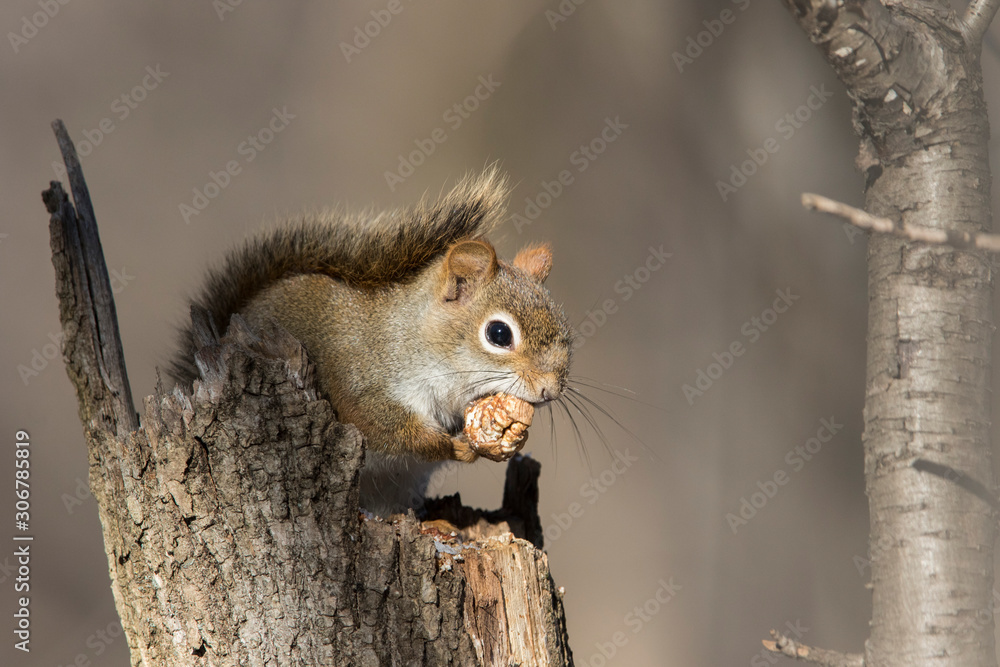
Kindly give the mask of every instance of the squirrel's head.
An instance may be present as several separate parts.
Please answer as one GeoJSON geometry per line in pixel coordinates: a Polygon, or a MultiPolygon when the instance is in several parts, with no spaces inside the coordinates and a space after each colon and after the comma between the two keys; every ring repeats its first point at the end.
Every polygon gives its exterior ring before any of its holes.
{"type": "Polygon", "coordinates": [[[552,253],[547,245],[530,246],[521,250],[510,264],[497,259],[493,245],[481,240],[464,240],[451,245],[444,257],[436,283],[437,295],[432,317],[438,350],[450,341],[451,349],[442,362],[461,378],[468,378],[461,395],[453,398],[461,403],[489,394],[506,393],[536,404],[559,398],[566,389],[571,352],[572,332],[560,306],[553,301],[543,283],[552,268],[552,253]]]}

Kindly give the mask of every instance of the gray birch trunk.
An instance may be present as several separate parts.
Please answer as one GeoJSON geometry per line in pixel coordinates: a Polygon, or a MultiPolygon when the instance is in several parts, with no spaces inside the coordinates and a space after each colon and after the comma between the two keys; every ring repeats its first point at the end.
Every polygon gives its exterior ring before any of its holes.
{"type": "Polygon", "coordinates": [[[54,124],[66,161],[76,209],[57,182],[42,195],[51,216],[50,229],[67,371],[75,388],[89,451],[91,489],[99,507],[114,597],[129,644],[132,664],[152,667],[264,665],[508,665],[571,666],[560,591],[554,586],[542,546],[537,509],[539,464],[520,457],[509,463],[503,509],[489,513],[462,507],[458,496],[434,502],[437,516],[459,526],[472,541],[461,543],[417,521],[413,514],[388,522],[358,513],[358,472],[363,461],[362,439],[356,428],[336,422],[331,406],[313,388],[312,369],[299,342],[281,330],[252,331],[237,317],[221,341],[203,319],[196,328],[202,377],[192,393],[160,386],[145,401],[141,426],[131,400],[112,296],[92,208],[71,141],[59,121],[54,124]]]}
{"type": "MultiPolygon", "coordinates": [[[[869,321],[864,443],[867,492],[870,504],[870,556],[873,615],[863,663],[871,667],[941,665],[995,667],[993,584],[993,561],[996,521],[990,504],[948,478],[915,470],[913,462],[924,458],[993,488],[989,431],[992,318],[991,258],[982,252],[916,243],[874,234],[869,240],[869,321]]],[[[996,9],[994,1],[974,2],[962,20],[943,2],[857,0],[837,3],[818,0],[784,0],[844,84],[854,104],[853,121],[862,141],[857,164],[865,175],[866,209],[872,214],[928,227],[957,231],[988,231],[991,226],[988,123],[979,62],[980,40],[996,9]]]]}

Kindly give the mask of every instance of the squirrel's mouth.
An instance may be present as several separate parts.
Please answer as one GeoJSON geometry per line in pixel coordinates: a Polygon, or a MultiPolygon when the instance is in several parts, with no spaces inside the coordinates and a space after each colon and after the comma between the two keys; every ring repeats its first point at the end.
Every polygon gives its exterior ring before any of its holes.
{"type": "Polygon", "coordinates": [[[465,404],[461,418],[464,422],[464,412],[471,406],[478,401],[484,398],[500,395],[507,395],[512,396],[530,404],[535,407],[541,407],[546,405],[553,401],[557,400],[560,396],[551,392],[544,387],[540,392],[540,396],[532,399],[518,393],[500,391],[496,390],[481,392],[475,395],[465,404]]]}

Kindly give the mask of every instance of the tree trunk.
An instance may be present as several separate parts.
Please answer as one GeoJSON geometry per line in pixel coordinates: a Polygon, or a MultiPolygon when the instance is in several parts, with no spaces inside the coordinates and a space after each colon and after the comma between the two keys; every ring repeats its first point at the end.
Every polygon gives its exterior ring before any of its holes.
{"type": "MultiPolygon", "coordinates": [[[[871,523],[870,556],[873,617],[863,663],[869,667],[939,665],[996,667],[993,631],[993,555],[996,522],[990,504],[954,482],[963,474],[992,489],[990,436],[991,258],[979,251],[911,242],[887,235],[874,235],[869,241],[869,323],[864,448],[871,523]],[[951,478],[931,475],[913,464],[922,458],[956,473],[951,478]]],[[[989,230],[991,225],[988,126],[979,61],[982,36],[996,10],[996,0],[973,1],[963,20],[955,16],[947,2],[854,0],[836,3],[816,0],[784,0],[845,85],[854,105],[853,120],[861,141],[858,164],[865,176],[867,211],[900,222],[958,232],[989,230]]]]}
{"type": "Polygon", "coordinates": [[[221,341],[203,318],[196,318],[201,377],[192,394],[160,386],[145,401],[141,429],[131,401],[110,288],[85,183],[65,128],[54,123],[66,161],[77,210],[57,182],[42,195],[51,214],[50,227],[68,374],[76,390],[89,451],[91,488],[99,506],[115,600],[130,647],[133,666],[282,665],[572,665],[561,599],[549,573],[537,512],[538,463],[519,457],[509,463],[503,510],[487,513],[462,507],[457,496],[433,504],[438,514],[479,539],[464,543],[419,522],[412,512],[391,522],[358,513],[358,473],[363,459],[362,438],[355,427],[337,423],[331,407],[313,388],[312,369],[300,344],[280,329],[253,331],[237,316],[221,341]],[[539,545],[511,535],[510,528],[539,545]]]}

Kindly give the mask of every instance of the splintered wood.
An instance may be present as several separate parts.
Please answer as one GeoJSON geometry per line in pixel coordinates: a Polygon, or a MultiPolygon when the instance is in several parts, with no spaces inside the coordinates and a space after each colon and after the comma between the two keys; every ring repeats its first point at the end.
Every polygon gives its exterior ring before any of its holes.
{"type": "Polygon", "coordinates": [[[500,394],[482,398],[473,402],[466,408],[464,431],[472,447],[479,455],[494,461],[506,461],[522,448],[528,437],[527,430],[531,423],[534,409],[531,404],[511,395],[500,394]]]}

